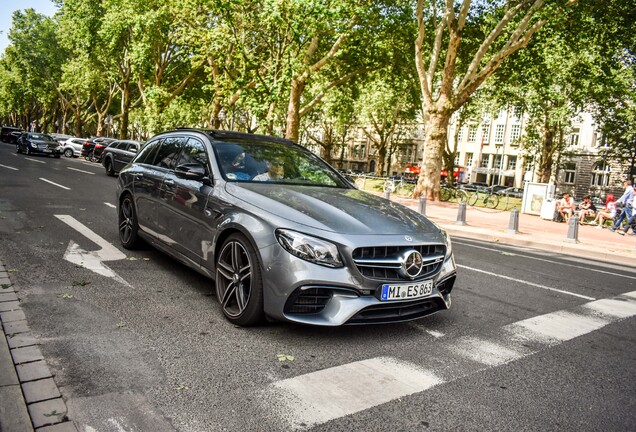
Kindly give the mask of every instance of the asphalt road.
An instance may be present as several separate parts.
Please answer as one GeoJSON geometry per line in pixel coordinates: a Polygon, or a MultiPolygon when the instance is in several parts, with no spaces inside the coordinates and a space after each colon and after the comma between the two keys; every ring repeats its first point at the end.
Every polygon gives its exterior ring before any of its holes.
{"type": "Polygon", "coordinates": [[[457,238],[453,241],[459,273],[450,310],[415,322],[391,325],[316,328],[276,322],[257,328],[237,328],[224,319],[213,294],[212,282],[151,248],[131,252],[119,247],[115,201],[116,178],[107,177],[102,167],[83,160],[17,155],[12,145],[0,143],[0,258],[18,289],[24,312],[69,409],[69,417],[84,431],[284,431],[298,429],[322,431],[472,431],[636,431],[636,294],[624,295],[636,291],[636,269],[457,238]],[[104,262],[117,277],[104,276],[63,259],[68,250],[98,251],[102,247],[84,233],[92,232],[124,253],[127,258],[104,262]],[[80,224],[67,224],[71,217],[80,224]]]}

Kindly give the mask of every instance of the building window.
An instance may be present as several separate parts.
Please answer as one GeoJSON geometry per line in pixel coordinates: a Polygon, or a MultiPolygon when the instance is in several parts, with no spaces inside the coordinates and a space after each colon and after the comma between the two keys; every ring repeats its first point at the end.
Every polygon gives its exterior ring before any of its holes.
{"type": "Polygon", "coordinates": [[[496,125],[495,138],[494,142],[497,144],[502,144],[504,141],[504,133],[505,125],[499,124],[500,125],[496,125]]]}
{"type": "Polygon", "coordinates": [[[570,145],[572,146],[576,146],[579,144],[580,134],[580,129],[578,128],[573,128],[573,130],[570,136],[570,145]]]}
{"type": "Polygon", "coordinates": [[[610,167],[607,163],[603,161],[598,161],[593,167],[592,177],[591,182],[591,186],[603,187],[607,187],[609,185],[610,171],[610,167]]]}
{"type": "Polygon", "coordinates": [[[502,163],[503,155],[496,155],[493,162],[493,168],[500,169],[502,168],[502,163]]]}
{"type": "Polygon", "coordinates": [[[486,144],[487,145],[489,141],[489,137],[490,125],[489,123],[485,123],[483,124],[482,125],[482,144],[486,144]]]}
{"type": "Polygon", "coordinates": [[[454,161],[454,165],[457,166],[458,166],[460,162],[459,157],[459,153],[457,153],[455,158],[454,161]]]}
{"type": "Polygon", "coordinates": [[[475,142],[477,133],[477,126],[473,125],[471,125],[470,127],[469,125],[468,142],[475,142]]]}
{"type": "Polygon", "coordinates": [[[489,163],[490,155],[488,154],[483,154],[482,157],[480,167],[483,168],[487,168],[489,167],[489,163]]]}
{"type": "Polygon", "coordinates": [[[568,163],[565,165],[564,172],[564,183],[569,184],[575,184],[576,164],[574,163],[568,163]]]}
{"type": "Polygon", "coordinates": [[[512,145],[518,145],[518,141],[520,136],[521,130],[521,125],[519,124],[513,124],[512,126],[511,124],[510,135],[510,141],[512,145]]]}
{"type": "Polygon", "coordinates": [[[462,142],[464,138],[464,127],[461,127],[458,132],[458,139],[457,137],[458,142],[462,142]]]}
{"type": "Polygon", "coordinates": [[[517,161],[517,156],[509,156],[508,159],[507,170],[514,170],[516,169],[517,161]]]}
{"type": "Polygon", "coordinates": [[[472,153],[467,153],[466,156],[467,157],[466,161],[466,165],[467,167],[471,167],[473,164],[473,160],[474,154],[472,153]]]}

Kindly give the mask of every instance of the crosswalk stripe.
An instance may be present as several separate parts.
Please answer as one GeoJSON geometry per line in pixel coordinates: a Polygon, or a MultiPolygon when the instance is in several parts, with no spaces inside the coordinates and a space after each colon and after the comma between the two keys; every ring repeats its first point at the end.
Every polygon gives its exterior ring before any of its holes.
{"type": "Polygon", "coordinates": [[[446,362],[443,355],[437,356],[438,364],[445,365],[438,369],[424,369],[414,364],[387,357],[372,358],[322,370],[279,381],[272,384],[269,390],[274,393],[274,408],[293,430],[304,429],[362,411],[469,375],[514,361],[600,329],[612,323],[636,316],[636,292],[629,292],[613,298],[592,301],[569,310],[558,311],[530,318],[506,325],[490,339],[466,336],[453,340],[439,339],[437,351],[446,352],[449,357],[446,362]],[[473,367],[452,360],[458,357],[474,363],[473,367]]]}

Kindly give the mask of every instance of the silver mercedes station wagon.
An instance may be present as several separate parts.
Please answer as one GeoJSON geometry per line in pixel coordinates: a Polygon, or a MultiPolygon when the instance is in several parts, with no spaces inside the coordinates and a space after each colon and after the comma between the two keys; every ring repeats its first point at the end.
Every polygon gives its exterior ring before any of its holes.
{"type": "Polygon", "coordinates": [[[154,136],[119,175],[117,190],[120,240],[124,247],[132,249],[144,241],[212,279],[223,312],[229,321],[244,326],[257,324],[266,318],[313,325],[334,326],[349,324],[384,323],[412,320],[449,308],[456,269],[449,236],[421,214],[389,200],[359,190],[333,168],[305,148],[290,141],[268,136],[212,130],[180,129],[154,136]]]}

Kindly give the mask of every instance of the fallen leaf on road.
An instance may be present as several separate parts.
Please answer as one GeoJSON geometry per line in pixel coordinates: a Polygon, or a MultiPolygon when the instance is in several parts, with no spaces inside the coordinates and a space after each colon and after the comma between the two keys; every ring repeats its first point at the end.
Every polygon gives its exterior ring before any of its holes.
{"type": "Polygon", "coordinates": [[[282,362],[287,361],[294,361],[295,359],[295,357],[291,355],[283,354],[277,354],[278,361],[282,362]]]}

